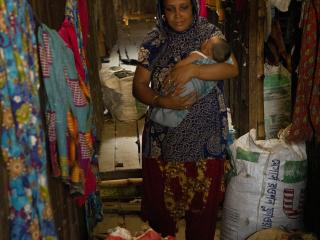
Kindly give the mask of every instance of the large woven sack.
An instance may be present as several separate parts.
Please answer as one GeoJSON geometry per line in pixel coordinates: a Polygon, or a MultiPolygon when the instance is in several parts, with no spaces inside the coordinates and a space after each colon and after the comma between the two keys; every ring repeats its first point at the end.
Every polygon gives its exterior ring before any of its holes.
{"type": "Polygon", "coordinates": [[[304,196],[306,184],[307,160],[305,147],[305,143],[295,144],[288,144],[281,139],[261,140],[255,140],[256,130],[252,130],[238,139],[230,147],[233,164],[237,175],[232,177],[227,187],[223,209],[221,235],[221,240],[241,240],[261,229],[265,229],[275,227],[284,227],[288,229],[301,229],[302,225],[304,196]]]}
{"type": "Polygon", "coordinates": [[[109,68],[100,70],[100,78],[103,88],[103,100],[105,105],[107,109],[111,114],[114,119],[121,121],[132,121],[137,120],[143,117],[147,110],[147,106],[143,104],[133,97],[132,92],[133,76],[134,72],[126,70],[120,67],[113,67],[109,68]]]}

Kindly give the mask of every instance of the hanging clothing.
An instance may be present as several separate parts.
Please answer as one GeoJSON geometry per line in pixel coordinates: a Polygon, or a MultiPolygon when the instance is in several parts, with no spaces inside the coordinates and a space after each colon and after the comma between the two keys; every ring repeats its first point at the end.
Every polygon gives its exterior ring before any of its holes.
{"type": "Polygon", "coordinates": [[[310,140],[314,135],[319,142],[320,140],[320,90],[320,35],[319,37],[320,29],[320,0],[309,0],[305,2],[302,18],[302,25],[303,29],[301,45],[300,58],[298,69],[298,81],[296,97],[294,108],[292,123],[288,139],[293,141],[302,140],[310,140]]]}
{"type": "Polygon", "coordinates": [[[46,148],[38,92],[39,83],[36,44],[34,32],[35,28],[32,9],[26,0],[0,0],[0,96],[2,116],[1,137],[1,149],[3,158],[7,165],[9,175],[10,223],[10,239],[14,240],[27,239],[57,239],[47,182],[46,148]]]}
{"type": "MultiPolygon", "coordinates": [[[[204,240],[213,238],[215,229],[215,221],[221,194],[221,186],[227,139],[227,113],[223,96],[223,81],[218,81],[217,85],[212,89],[210,93],[202,98],[190,108],[190,112],[177,127],[166,127],[154,122],[149,118],[153,108],[151,106],[146,117],[143,135],[143,156],[142,160],[143,188],[142,211],[144,218],[148,220],[152,228],[164,235],[175,235],[177,221],[186,218],[186,239],[200,239],[204,240]]],[[[140,49],[138,56],[140,65],[151,72],[151,86],[154,91],[161,93],[161,85],[165,77],[179,60],[188,56],[191,51],[198,50],[203,42],[213,36],[223,36],[220,30],[203,18],[199,17],[199,11],[198,1],[192,0],[193,8],[194,22],[190,28],[184,32],[175,32],[168,27],[162,18],[163,14],[159,0],[157,11],[158,26],[148,34],[140,49]]]]}
{"type": "Polygon", "coordinates": [[[71,182],[72,192],[83,195],[86,191],[86,186],[90,188],[90,193],[95,191],[96,187],[96,180],[92,174],[91,161],[93,154],[93,143],[91,131],[91,116],[92,108],[80,87],[80,83],[75,66],[74,58],[72,52],[61,38],[56,31],[50,29],[42,24],[38,32],[41,66],[47,98],[46,113],[48,128],[49,148],[54,175],[62,177],[67,183],[71,182]]]}
{"type": "Polygon", "coordinates": [[[199,15],[203,17],[207,17],[206,1],[207,0],[200,0],[199,3],[200,10],[199,15]]]}
{"type": "Polygon", "coordinates": [[[83,47],[86,48],[87,46],[88,37],[89,33],[89,24],[88,11],[87,0],[78,0],[79,16],[79,18],[81,26],[81,30],[83,42],[83,47]]]}
{"type": "Polygon", "coordinates": [[[76,65],[80,79],[82,88],[87,97],[90,98],[89,83],[89,79],[87,66],[87,62],[85,50],[87,41],[88,33],[88,16],[84,16],[88,13],[85,10],[86,4],[83,3],[83,0],[66,0],[65,19],[61,27],[58,31],[60,35],[72,50],[74,55],[76,65]],[[84,28],[82,33],[82,26],[85,27],[84,28]],[[84,22],[80,22],[81,19],[84,22]],[[81,3],[79,6],[78,2],[81,3]]]}

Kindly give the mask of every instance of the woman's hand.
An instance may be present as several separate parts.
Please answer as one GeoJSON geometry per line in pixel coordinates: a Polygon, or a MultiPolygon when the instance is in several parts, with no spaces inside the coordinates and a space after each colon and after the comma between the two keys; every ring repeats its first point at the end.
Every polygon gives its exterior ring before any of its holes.
{"type": "Polygon", "coordinates": [[[186,109],[192,106],[197,100],[197,96],[196,92],[185,93],[185,88],[181,87],[174,88],[174,91],[170,92],[164,93],[164,96],[155,97],[157,94],[149,87],[150,81],[151,72],[145,68],[138,66],[136,70],[135,75],[133,81],[133,87],[132,92],[134,96],[142,102],[148,105],[164,108],[181,110],[182,109],[186,109]]]}
{"type": "Polygon", "coordinates": [[[197,66],[193,64],[187,64],[185,65],[173,68],[169,74],[165,79],[163,83],[163,89],[165,93],[170,94],[174,92],[179,89],[183,89],[183,87],[191,78],[195,76],[194,72],[195,72],[197,66]]]}
{"type": "Polygon", "coordinates": [[[164,96],[159,97],[158,101],[158,105],[162,108],[172,109],[179,110],[188,109],[198,100],[198,96],[196,91],[193,91],[187,94],[183,94],[185,90],[184,88],[178,88],[172,93],[168,94],[164,96]]]}

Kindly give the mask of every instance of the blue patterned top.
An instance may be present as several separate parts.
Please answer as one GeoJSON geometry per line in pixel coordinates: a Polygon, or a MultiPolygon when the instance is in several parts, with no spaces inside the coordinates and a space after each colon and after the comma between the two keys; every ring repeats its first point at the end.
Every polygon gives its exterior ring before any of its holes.
{"type": "MultiPolygon", "coordinates": [[[[223,94],[223,81],[218,81],[217,86],[211,90],[209,94],[202,98],[189,109],[189,113],[177,127],[167,127],[150,120],[150,114],[153,108],[150,108],[146,118],[143,140],[143,157],[160,158],[165,161],[184,162],[194,162],[207,159],[218,158],[224,159],[225,155],[226,140],[228,131],[227,114],[223,94]]],[[[162,83],[167,75],[177,62],[189,55],[189,53],[195,50],[199,50],[202,43],[206,40],[214,36],[224,37],[220,30],[205,19],[197,16],[191,28],[184,32],[174,32],[158,17],[158,24],[147,36],[141,45],[138,56],[140,65],[151,72],[151,88],[160,94],[162,83]]]]}

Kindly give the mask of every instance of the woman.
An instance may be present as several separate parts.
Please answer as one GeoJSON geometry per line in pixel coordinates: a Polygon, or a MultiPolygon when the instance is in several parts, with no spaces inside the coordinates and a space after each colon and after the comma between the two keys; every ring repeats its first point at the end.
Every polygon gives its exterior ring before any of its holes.
{"type": "Polygon", "coordinates": [[[220,197],[221,182],[223,171],[227,130],[227,116],[223,96],[223,81],[219,81],[209,94],[197,101],[197,97],[195,91],[181,97],[183,85],[193,77],[205,80],[221,80],[236,76],[239,72],[233,56],[234,65],[228,64],[228,71],[217,71],[218,64],[200,65],[190,64],[177,68],[172,68],[178,61],[185,58],[191,51],[198,50],[203,42],[214,36],[223,36],[217,28],[198,16],[198,4],[196,0],[158,0],[157,15],[158,22],[156,28],[148,34],[139,51],[139,65],[136,70],[133,82],[133,93],[136,98],[150,106],[146,119],[143,136],[143,192],[142,209],[143,215],[149,222],[150,226],[164,235],[175,235],[177,221],[184,218],[186,222],[186,239],[202,240],[213,239],[215,228],[215,223],[220,197]],[[150,120],[150,114],[153,107],[159,107],[171,109],[189,109],[189,113],[177,127],[165,127],[150,120]],[[174,86],[176,90],[167,94],[168,85],[174,86]],[[164,80],[170,71],[169,80],[164,80]]]}

